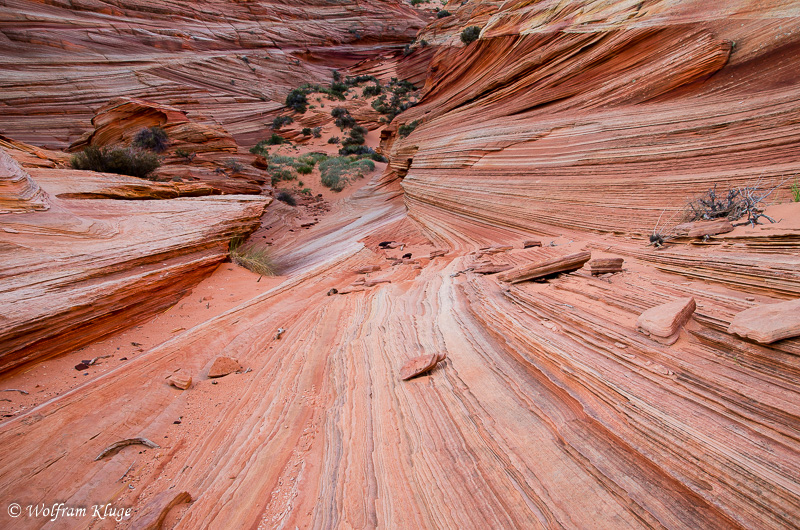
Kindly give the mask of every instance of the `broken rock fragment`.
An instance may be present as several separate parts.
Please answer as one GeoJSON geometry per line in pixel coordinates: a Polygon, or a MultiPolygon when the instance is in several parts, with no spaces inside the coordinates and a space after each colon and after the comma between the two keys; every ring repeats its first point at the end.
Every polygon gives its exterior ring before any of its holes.
{"type": "Polygon", "coordinates": [[[227,357],[218,357],[214,362],[209,371],[208,376],[210,378],[215,378],[222,377],[234,372],[242,369],[241,365],[234,359],[227,357]]]}
{"type": "Polygon", "coordinates": [[[639,331],[652,336],[667,339],[677,339],[677,334],[680,328],[690,317],[697,307],[694,298],[689,297],[680,299],[651,308],[642,313],[637,320],[637,328],[639,331]]]}
{"type": "Polygon", "coordinates": [[[590,261],[589,265],[591,269],[591,274],[595,276],[606,273],[615,273],[622,272],[622,265],[625,259],[621,258],[598,258],[590,261]]]}
{"type": "Polygon", "coordinates": [[[368,265],[370,266],[365,266],[354,269],[354,272],[358,274],[367,274],[373,272],[380,271],[380,268],[381,269],[379,265],[368,265]]]}
{"type": "Polygon", "coordinates": [[[733,319],[729,327],[728,332],[766,344],[772,343],[787,338],[800,336],[800,299],[773,304],[766,304],[748,309],[737,314],[733,319]]]}
{"type": "Polygon", "coordinates": [[[502,273],[498,277],[501,281],[513,283],[529,280],[561,272],[573,271],[582,267],[591,257],[591,253],[587,251],[583,251],[575,253],[548,259],[544,259],[517,267],[502,273]]]}
{"type": "Polygon", "coordinates": [[[186,390],[190,387],[192,383],[192,379],[190,376],[178,374],[174,374],[167,379],[168,383],[173,386],[182,390],[186,390]]]}
{"type": "Polygon", "coordinates": [[[130,528],[137,530],[154,530],[162,528],[163,523],[167,515],[172,508],[180,504],[192,502],[192,497],[188,492],[184,491],[179,492],[168,490],[155,496],[136,517],[132,522],[130,528]]]}
{"type": "Polygon", "coordinates": [[[439,361],[444,359],[444,354],[439,355],[435,354],[428,354],[413,358],[402,367],[400,371],[400,377],[404,381],[425,373],[433,368],[439,361]]]}
{"type": "Polygon", "coordinates": [[[522,243],[524,249],[535,247],[541,247],[543,243],[539,240],[527,239],[529,240],[524,240],[522,243]]]}
{"type": "Polygon", "coordinates": [[[675,227],[676,235],[695,238],[720,234],[733,231],[734,227],[728,220],[723,218],[714,220],[704,221],[697,221],[681,224],[675,227]]]}

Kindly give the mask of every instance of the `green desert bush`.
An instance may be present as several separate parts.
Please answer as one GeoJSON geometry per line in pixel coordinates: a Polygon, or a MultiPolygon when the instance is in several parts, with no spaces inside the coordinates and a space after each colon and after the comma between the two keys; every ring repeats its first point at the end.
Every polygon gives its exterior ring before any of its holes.
{"type": "Polygon", "coordinates": [[[460,38],[463,43],[467,45],[478,39],[480,34],[481,28],[478,26],[469,26],[461,32],[460,38]]]}
{"type": "Polygon", "coordinates": [[[437,12],[437,18],[439,19],[451,16],[451,13],[448,11],[443,9],[437,12]]]}
{"type": "Polygon", "coordinates": [[[235,238],[230,242],[229,249],[229,253],[231,261],[236,264],[261,275],[268,276],[272,276],[276,274],[277,269],[270,255],[269,249],[265,246],[259,245],[255,243],[244,243],[243,239],[239,238],[235,238]]]}
{"type": "Polygon", "coordinates": [[[398,129],[398,133],[400,137],[405,137],[409,135],[419,124],[417,120],[415,120],[409,123],[401,125],[398,129]]]}
{"type": "Polygon", "coordinates": [[[153,127],[141,129],[136,135],[132,143],[133,147],[134,147],[159,153],[166,151],[169,143],[168,136],[165,130],[158,126],[153,126],[153,127]]]}
{"type": "Polygon", "coordinates": [[[308,103],[307,98],[307,91],[301,87],[297,89],[293,89],[287,96],[285,103],[286,106],[301,114],[306,112],[308,103]]]}
{"type": "Polygon", "coordinates": [[[362,97],[368,97],[377,96],[381,94],[383,90],[380,84],[372,84],[365,87],[362,91],[362,97]]]}
{"type": "Polygon", "coordinates": [[[320,163],[321,181],[323,185],[334,191],[341,191],[354,179],[363,177],[365,174],[374,170],[375,166],[373,161],[368,159],[358,159],[354,157],[344,156],[338,157],[330,157],[320,163]]]}
{"type": "Polygon", "coordinates": [[[276,133],[273,133],[270,138],[266,141],[266,145],[280,145],[285,143],[289,143],[289,141],[284,138],[276,133]]]}
{"type": "Polygon", "coordinates": [[[133,148],[109,147],[100,148],[91,146],[71,157],[71,166],[76,169],[119,174],[132,176],[140,178],[146,178],[156,169],[160,166],[160,160],[154,153],[133,148]]]}
{"type": "Polygon", "coordinates": [[[794,202],[800,202],[800,182],[799,184],[797,180],[795,180],[791,187],[792,198],[794,202]]]}
{"type": "Polygon", "coordinates": [[[272,125],[272,129],[275,130],[279,129],[285,125],[293,123],[293,118],[289,116],[278,116],[273,119],[272,125]]]}

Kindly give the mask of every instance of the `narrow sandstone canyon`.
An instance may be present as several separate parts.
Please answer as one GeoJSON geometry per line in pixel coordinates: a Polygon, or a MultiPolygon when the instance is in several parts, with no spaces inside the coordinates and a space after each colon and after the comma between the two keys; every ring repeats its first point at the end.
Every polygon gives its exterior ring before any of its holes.
{"type": "Polygon", "coordinates": [[[240,1],[165,2],[0,0],[0,374],[0,526],[10,528],[733,528],[800,528],[800,114],[800,7],[794,2],[665,0],[560,2],[240,1]],[[141,131],[157,129],[170,138],[148,178],[77,169],[72,158],[91,149],[133,148],[141,131]],[[236,244],[268,251],[275,276],[237,266],[236,244]],[[348,168],[341,181],[323,185],[336,167],[348,168]]]}

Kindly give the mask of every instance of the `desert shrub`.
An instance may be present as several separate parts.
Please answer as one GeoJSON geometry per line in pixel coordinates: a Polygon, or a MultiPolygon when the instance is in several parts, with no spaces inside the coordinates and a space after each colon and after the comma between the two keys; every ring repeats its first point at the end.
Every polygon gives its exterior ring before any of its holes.
{"type": "Polygon", "coordinates": [[[224,165],[234,173],[239,173],[244,170],[244,165],[240,162],[235,159],[226,159],[224,165]]]}
{"type": "Polygon", "coordinates": [[[322,128],[318,126],[319,127],[314,127],[312,130],[312,134],[314,137],[315,138],[321,138],[322,134],[321,135],[322,128]]]}
{"type": "Polygon", "coordinates": [[[467,45],[478,39],[481,31],[481,28],[478,26],[469,26],[461,32],[460,37],[462,42],[467,45]]]}
{"type": "Polygon", "coordinates": [[[791,185],[792,200],[795,202],[800,202],[800,185],[797,180],[791,185]]]}
{"type": "Polygon", "coordinates": [[[307,127],[301,130],[301,134],[305,136],[311,136],[312,134],[312,129],[307,127]]]}
{"type": "Polygon", "coordinates": [[[276,133],[273,133],[271,137],[266,141],[266,145],[280,145],[286,143],[290,143],[286,139],[276,133]]]}
{"type": "Polygon", "coordinates": [[[275,130],[279,129],[285,125],[293,123],[293,118],[289,116],[278,116],[273,119],[272,125],[272,129],[275,130]]]}
{"type": "Polygon", "coordinates": [[[410,4],[413,6],[416,6],[423,3],[426,0],[410,0],[410,4]]]}
{"type": "Polygon", "coordinates": [[[340,142],[340,138],[338,137],[333,136],[328,139],[327,143],[332,144],[339,144],[340,142]]]}
{"type": "Polygon", "coordinates": [[[342,145],[346,146],[353,145],[363,145],[365,141],[365,136],[368,132],[366,128],[356,125],[350,130],[350,135],[343,140],[342,145]]]}
{"type": "Polygon", "coordinates": [[[303,165],[308,165],[313,167],[315,165],[319,162],[326,159],[328,157],[325,153],[317,152],[313,152],[302,155],[298,158],[298,162],[303,165]]]}
{"type": "Polygon", "coordinates": [[[421,47],[425,47],[429,44],[427,40],[423,39],[420,42],[421,47]]]}
{"type": "Polygon", "coordinates": [[[352,127],[356,125],[356,121],[349,113],[345,108],[340,107],[336,107],[331,111],[331,115],[335,118],[335,125],[342,130],[352,127]]]}
{"type": "Polygon", "coordinates": [[[437,12],[437,18],[439,19],[451,16],[452,14],[448,11],[443,9],[437,12]]]}
{"type": "Polygon", "coordinates": [[[382,87],[377,84],[373,84],[365,87],[362,92],[362,96],[364,97],[379,96],[382,92],[382,87]]]}
{"type": "Polygon", "coordinates": [[[234,238],[229,245],[229,254],[232,262],[260,275],[269,276],[275,275],[277,270],[267,247],[252,243],[244,243],[241,238],[234,238]]]}
{"type": "Polygon", "coordinates": [[[419,122],[415,120],[409,123],[401,125],[398,129],[398,133],[400,137],[405,137],[409,135],[418,126],[419,122]]]}
{"type": "Polygon", "coordinates": [[[293,89],[287,96],[285,103],[286,106],[301,114],[306,112],[308,103],[307,98],[307,92],[302,87],[297,89],[293,89]]]}
{"type": "Polygon", "coordinates": [[[160,153],[164,152],[167,148],[169,142],[167,134],[164,129],[158,126],[153,126],[153,127],[141,129],[136,135],[132,143],[134,147],[160,153]]]}
{"type": "Polygon", "coordinates": [[[265,157],[269,157],[269,150],[267,149],[268,141],[266,140],[261,140],[254,146],[248,150],[253,154],[260,155],[265,157]]]}
{"type": "Polygon", "coordinates": [[[307,165],[300,165],[295,168],[298,174],[304,174],[302,175],[310,174],[313,170],[313,166],[307,165]]]}
{"type": "Polygon", "coordinates": [[[300,190],[300,193],[304,195],[311,195],[312,191],[311,188],[307,188],[307,187],[300,190]]]}
{"type": "Polygon", "coordinates": [[[365,155],[370,156],[374,154],[374,150],[364,145],[360,145],[350,144],[343,147],[339,149],[339,154],[343,156],[347,156],[352,155],[360,156],[365,155]]]}
{"type": "Polygon", "coordinates": [[[179,148],[175,150],[175,154],[180,157],[184,158],[190,161],[194,159],[196,155],[196,153],[194,153],[182,148],[179,148]]]}
{"type": "Polygon", "coordinates": [[[290,206],[296,206],[296,200],[292,194],[287,191],[283,190],[276,194],[276,199],[289,205],[290,206]]]}
{"type": "Polygon", "coordinates": [[[76,169],[127,175],[141,178],[145,178],[160,166],[160,160],[154,153],[133,148],[113,148],[107,147],[101,148],[90,146],[83,151],[72,156],[71,161],[72,167],[76,169]]]}
{"type": "Polygon", "coordinates": [[[375,167],[373,161],[368,159],[359,159],[347,156],[328,158],[320,163],[321,181],[323,185],[334,191],[342,191],[346,185],[350,183],[353,179],[363,177],[365,173],[373,171],[375,167]]]}
{"type": "Polygon", "coordinates": [[[403,56],[407,56],[411,54],[413,51],[410,44],[406,44],[404,47],[403,52],[403,56]]]}

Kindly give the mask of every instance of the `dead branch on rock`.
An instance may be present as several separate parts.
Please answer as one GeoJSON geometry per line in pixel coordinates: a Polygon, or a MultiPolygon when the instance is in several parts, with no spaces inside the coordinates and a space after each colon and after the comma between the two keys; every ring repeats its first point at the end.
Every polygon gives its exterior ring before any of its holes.
{"type": "Polygon", "coordinates": [[[13,391],[15,392],[19,392],[25,395],[26,395],[30,394],[26,391],[19,389],[5,389],[2,391],[7,392],[13,391]]]}
{"type": "Polygon", "coordinates": [[[761,177],[753,185],[729,189],[725,194],[717,195],[716,185],[701,196],[688,203],[686,209],[688,221],[709,220],[725,218],[732,222],[746,217],[744,222],[734,224],[734,226],[741,226],[749,224],[754,227],[758,223],[759,219],[764,218],[774,224],[775,220],[763,213],[766,207],[764,204],[774,191],[785,183],[786,179],[772,188],[764,190],[761,186],[761,177]]]}
{"type": "Polygon", "coordinates": [[[122,448],[129,445],[140,444],[152,448],[160,448],[160,446],[145,438],[137,437],[138,438],[127,439],[116,442],[112,444],[102,451],[94,460],[97,461],[107,456],[115,453],[122,448]]]}

